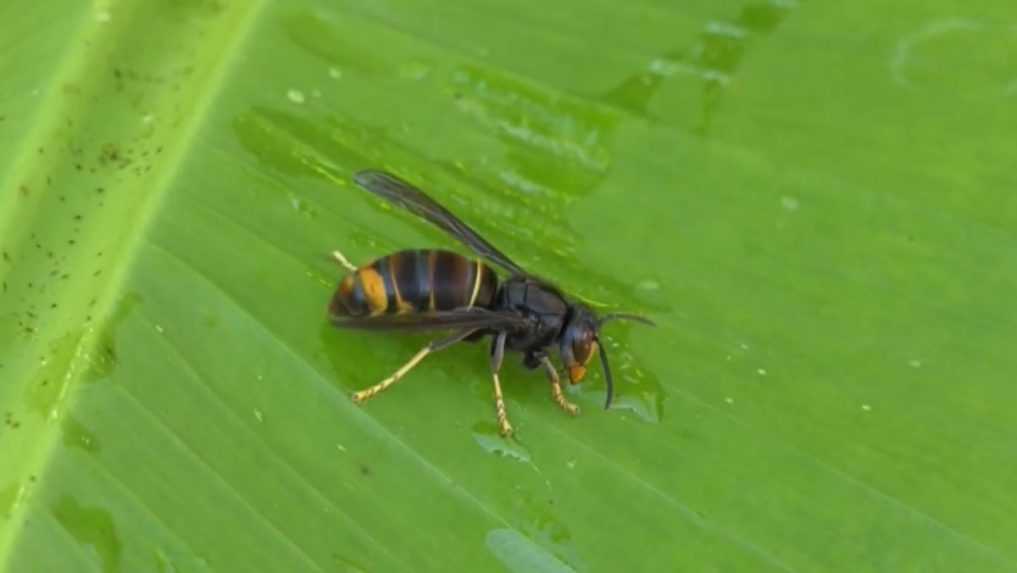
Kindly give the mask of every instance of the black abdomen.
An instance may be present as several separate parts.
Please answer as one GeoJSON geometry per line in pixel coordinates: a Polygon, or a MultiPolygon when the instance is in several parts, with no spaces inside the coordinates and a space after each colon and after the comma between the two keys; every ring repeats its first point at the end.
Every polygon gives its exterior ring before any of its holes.
{"type": "Polygon", "coordinates": [[[400,314],[471,307],[492,307],[497,289],[497,277],[491,268],[479,261],[470,259],[453,252],[440,250],[405,250],[380,258],[344,278],[334,296],[329,309],[334,316],[364,316],[384,314],[400,314]]]}

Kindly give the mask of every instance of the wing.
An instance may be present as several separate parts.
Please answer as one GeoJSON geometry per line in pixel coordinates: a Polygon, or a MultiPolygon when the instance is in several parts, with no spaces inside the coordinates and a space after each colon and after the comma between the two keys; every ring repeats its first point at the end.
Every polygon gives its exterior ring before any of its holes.
{"type": "Polygon", "coordinates": [[[336,327],[361,330],[421,332],[443,330],[473,330],[482,329],[509,330],[526,326],[527,320],[515,313],[495,311],[474,308],[448,311],[440,311],[416,314],[390,315],[381,315],[370,317],[332,317],[332,322],[336,327]]]}
{"type": "Polygon", "coordinates": [[[354,174],[354,180],[365,189],[393,203],[401,206],[439,227],[469,247],[478,254],[518,276],[532,276],[478,234],[466,224],[419,189],[391,174],[377,170],[365,170],[354,174]]]}

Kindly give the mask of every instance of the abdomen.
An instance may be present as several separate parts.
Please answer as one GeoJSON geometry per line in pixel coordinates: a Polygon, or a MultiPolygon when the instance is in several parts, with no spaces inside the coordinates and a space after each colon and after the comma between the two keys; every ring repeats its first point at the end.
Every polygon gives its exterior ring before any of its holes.
{"type": "Polygon", "coordinates": [[[387,314],[419,313],[468,307],[492,307],[497,290],[497,277],[491,268],[477,260],[473,260],[453,252],[440,250],[405,250],[377,259],[344,278],[332,299],[329,310],[333,316],[369,316],[387,314]]]}

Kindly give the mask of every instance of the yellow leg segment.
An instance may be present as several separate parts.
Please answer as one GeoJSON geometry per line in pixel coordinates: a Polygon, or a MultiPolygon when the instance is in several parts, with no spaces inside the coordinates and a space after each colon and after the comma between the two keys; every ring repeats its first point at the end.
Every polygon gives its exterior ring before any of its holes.
{"type": "Polygon", "coordinates": [[[506,408],[503,397],[498,372],[493,373],[494,395],[495,399],[496,415],[500,433],[504,437],[510,437],[513,432],[512,426],[508,421],[506,408]]]}
{"type": "Polygon", "coordinates": [[[551,384],[551,390],[552,398],[558,406],[568,414],[574,416],[579,414],[580,410],[578,406],[568,401],[564,395],[561,385],[559,376],[553,364],[548,357],[544,356],[541,361],[547,371],[549,380],[551,384]]]}
{"type": "Polygon", "coordinates": [[[357,403],[361,403],[371,398],[390,387],[398,381],[432,351],[432,346],[428,345],[422,349],[405,364],[389,377],[378,383],[361,391],[355,392],[352,396],[352,400],[357,403]]]}
{"type": "Polygon", "coordinates": [[[491,357],[491,367],[494,389],[494,394],[497,420],[500,432],[502,436],[507,438],[511,436],[513,432],[512,426],[508,421],[506,408],[502,392],[499,376],[500,368],[503,360],[505,347],[507,336],[507,332],[501,332],[496,337],[492,344],[491,357]]]}
{"type": "Polygon", "coordinates": [[[348,270],[355,273],[358,269],[347,260],[342,253],[338,250],[334,250],[332,253],[332,258],[339,264],[344,267],[348,270]]]}
{"type": "Polygon", "coordinates": [[[395,384],[429,354],[449,347],[461,341],[473,333],[476,329],[467,329],[454,334],[449,338],[433,341],[419,351],[405,364],[389,377],[374,385],[361,391],[355,392],[352,396],[352,400],[356,403],[362,403],[395,384]]]}

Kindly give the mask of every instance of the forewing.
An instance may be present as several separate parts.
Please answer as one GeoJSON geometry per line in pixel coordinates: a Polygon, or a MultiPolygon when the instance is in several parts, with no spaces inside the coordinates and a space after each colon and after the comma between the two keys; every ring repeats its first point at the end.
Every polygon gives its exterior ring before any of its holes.
{"type": "Polygon", "coordinates": [[[365,189],[393,203],[401,206],[437,226],[465,244],[479,255],[504,268],[514,275],[523,276],[532,276],[511,260],[458,218],[419,189],[405,181],[389,173],[377,170],[365,170],[354,174],[354,180],[365,189]]]}
{"type": "Polygon", "coordinates": [[[448,311],[359,317],[333,317],[332,322],[336,327],[351,329],[383,331],[404,331],[475,330],[483,329],[508,330],[524,327],[526,323],[525,319],[514,313],[495,311],[475,308],[448,311]]]}

